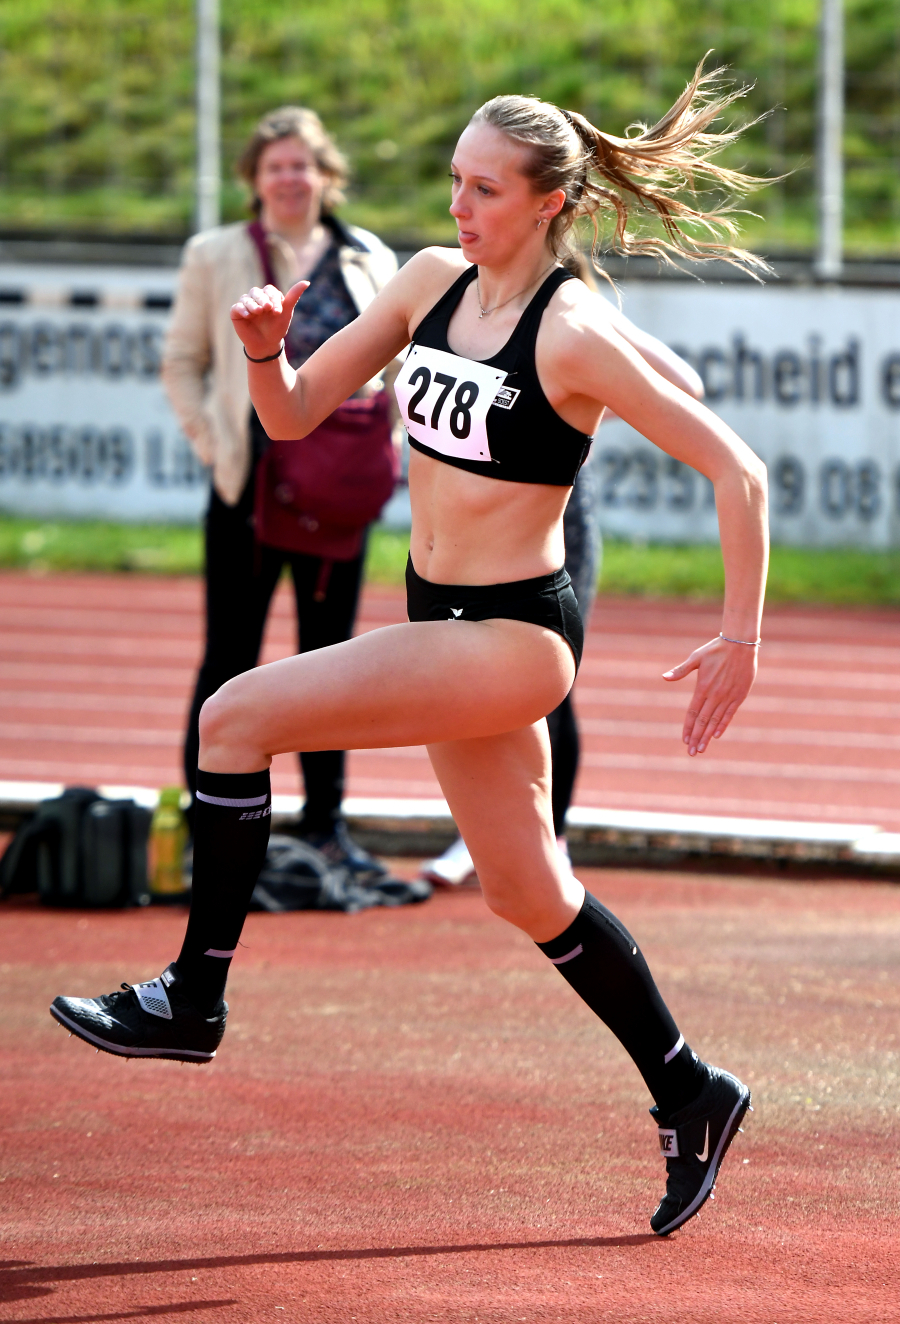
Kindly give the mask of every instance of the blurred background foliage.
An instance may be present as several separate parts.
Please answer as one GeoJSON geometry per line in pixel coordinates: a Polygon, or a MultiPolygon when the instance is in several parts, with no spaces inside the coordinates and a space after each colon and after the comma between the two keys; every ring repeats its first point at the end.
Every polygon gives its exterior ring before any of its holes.
{"type": "MultiPolygon", "coordinates": [[[[199,527],[122,524],[93,521],[52,521],[0,514],[0,570],[21,569],[37,575],[64,572],[123,572],[169,574],[199,574],[203,566],[203,535],[199,527]]],[[[900,549],[874,550],[855,548],[805,548],[772,547],[766,601],[897,608],[900,604],[900,549]]],[[[604,539],[601,587],[605,594],[721,600],[725,582],[721,554],[716,544],[673,545],[633,543],[604,539]]],[[[399,588],[403,587],[409,544],[408,532],[373,525],[366,548],[365,582],[399,588]]]]}
{"type": "MultiPolygon", "coordinates": [[[[222,0],[223,56],[224,218],[243,216],[244,195],[233,177],[233,161],[257,117],[279,103],[304,103],[317,109],[353,161],[354,184],[344,215],[402,245],[452,238],[446,175],[451,146],[475,106],[496,92],[531,92],[583,113],[616,134],[636,119],[652,121],[667,109],[706,50],[755,88],[738,112],[746,120],[772,106],[780,109],[749,132],[730,160],[762,175],[790,174],[753,201],[766,223],[747,221],[747,238],[767,252],[804,251],[814,243],[813,170],[817,0],[603,0],[431,0],[425,5],[393,0],[222,0]]],[[[194,24],[193,0],[0,0],[0,227],[184,235],[192,228],[194,147],[193,68],[194,24]]],[[[900,0],[847,0],[847,247],[850,254],[894,252],[900,202],[900,0]]]]}

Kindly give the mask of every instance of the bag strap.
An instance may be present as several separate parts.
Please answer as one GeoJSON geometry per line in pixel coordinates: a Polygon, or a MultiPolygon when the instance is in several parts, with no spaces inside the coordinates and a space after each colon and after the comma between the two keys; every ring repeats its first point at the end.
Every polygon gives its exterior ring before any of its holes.
{"type": "Polygon", "coordinates": [[[257,219],[247,225],[247,233],[257,250],[264,276],[264,284],[277,285],[269,251],[265,230],[260,221],[257,219]]]}

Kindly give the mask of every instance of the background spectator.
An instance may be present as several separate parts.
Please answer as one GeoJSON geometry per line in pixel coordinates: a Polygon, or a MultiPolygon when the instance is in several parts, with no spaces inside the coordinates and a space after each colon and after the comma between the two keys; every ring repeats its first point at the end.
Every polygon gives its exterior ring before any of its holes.
{"type": "MultiPolygon", "coordinates": [[[[256,542],[252,522],[255,470],[269,442],[251,405],[242,348],[230,325],[229,308],[247,288],[266,283],[261,257],[249,225],[240,222],[195,235],[185,246],[173,316],[164,352],[163,379],[176,413],[197,454],[212,469],[212,487],[205,525],[206,575],[206,647],[193,698],[185,741],[185,777],[193,795],[196,784],[199,711],[204,701],[226,681],[256,665],[270,602],[284,565],[290,566],[296,599],[300,651],[309,651],[347,639],[353,630],[365,550],[349,561],[324,562],[321,557],[279,550],[256,542]]],[[[261,226],[271,270],[282,290],[303,278],[311,282],[297,309],[287,340],[288,358],[295,367],[360,313],[396,271],[395,255],[372,233],[344,225],[334,214],[347,178],[347,163],[313,110],[286,106],[265,115],[240,157],[239,171],[252,190],[252,213],[261,226]]],[[[342,750],[300,754],[306,799],[300,832],[331,859],[362,874],[383,869],[350,838],[341,815],[345,756],[342,750]]],[[[372,392],[381,385],[376,380],[362,390],[372,392]]]]}

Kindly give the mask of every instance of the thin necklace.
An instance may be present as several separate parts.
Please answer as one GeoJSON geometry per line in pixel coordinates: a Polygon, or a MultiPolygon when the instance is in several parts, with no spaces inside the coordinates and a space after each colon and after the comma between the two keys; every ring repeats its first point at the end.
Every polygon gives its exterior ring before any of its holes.
{"type": "Polygon", "coordinates": [[[480,287],[479,278],[476,274],[476,287],[477,297],[480,309],[479,320],[485,316],[505,306],[526,292],[539,282],[551,269],[557,265],[557,261],[555,260],[528,285],[506,300],[496,305],[492,308],[485,309],[482,305],[480,295],[480,287]]]}

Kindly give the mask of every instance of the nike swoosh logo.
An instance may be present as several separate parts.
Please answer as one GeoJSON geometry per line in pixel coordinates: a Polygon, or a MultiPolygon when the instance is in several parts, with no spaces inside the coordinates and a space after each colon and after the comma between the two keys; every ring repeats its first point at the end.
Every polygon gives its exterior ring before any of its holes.
{"type": "Polygon", "coordinates": [[[709,1124],[707,1123],[706,1128],[705,1141],[702,1153],[697,1153],[696,1156],[699,1161],[704,1162],[708,1159],[709,1143],[709,1124]]]}

